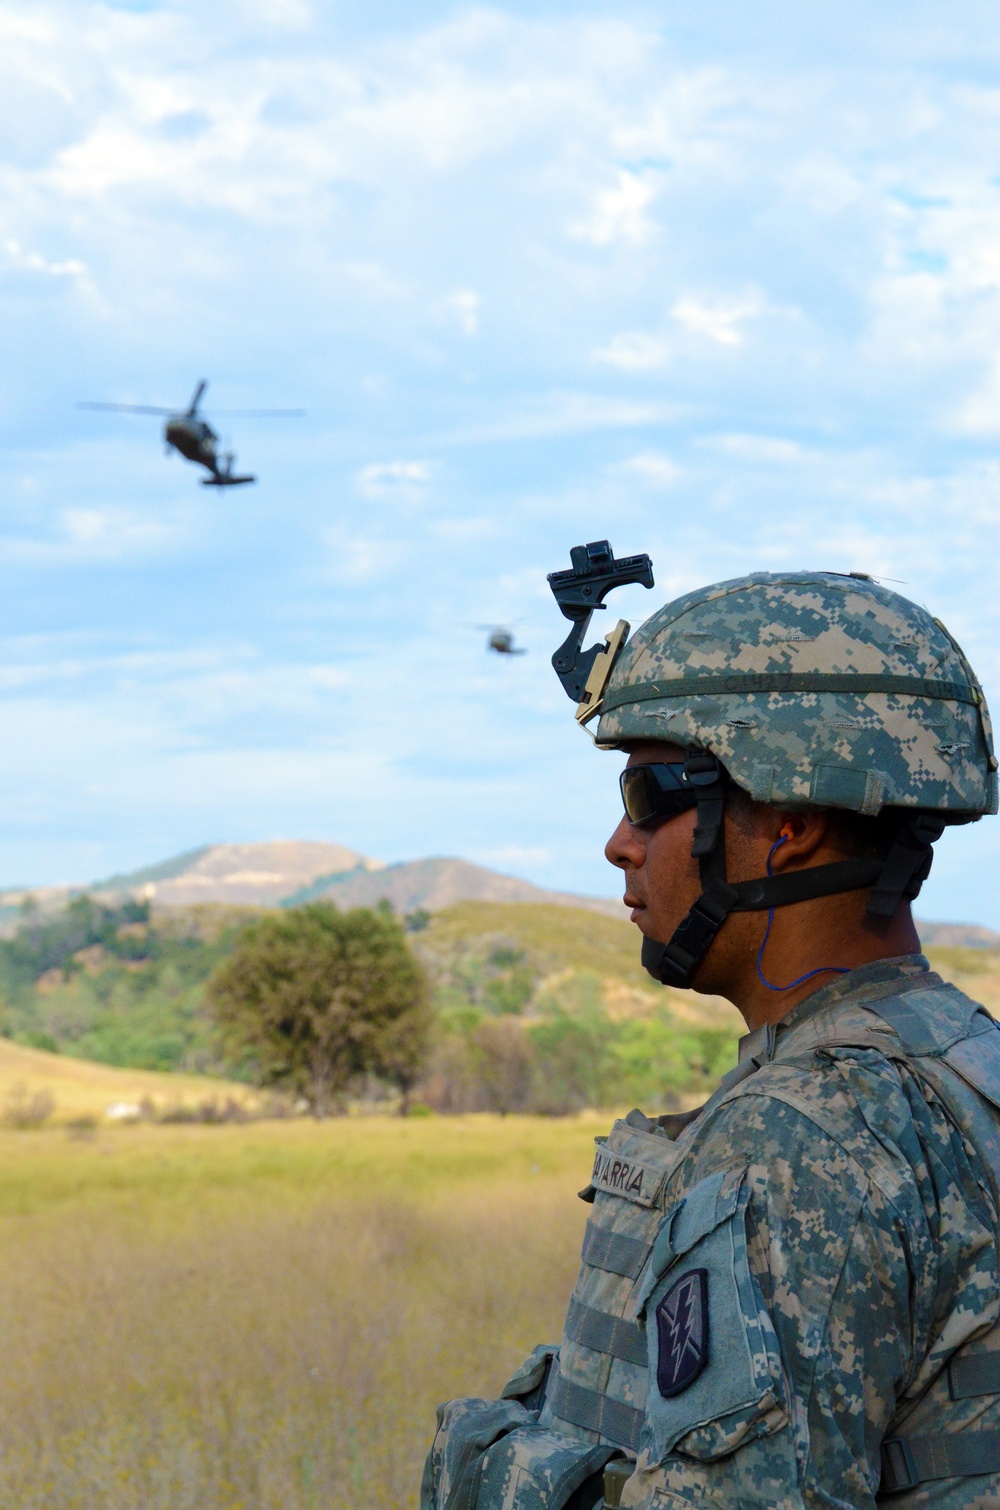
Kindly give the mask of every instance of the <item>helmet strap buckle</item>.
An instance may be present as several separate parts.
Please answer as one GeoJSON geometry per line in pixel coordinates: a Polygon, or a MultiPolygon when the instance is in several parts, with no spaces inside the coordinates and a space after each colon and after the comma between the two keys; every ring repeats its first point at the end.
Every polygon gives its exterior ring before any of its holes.
{"type": "Polygon", "coordinates": [[[918,812],[903,823],[893,842],[867,904],[866,914],[873,917],[893,918],[902,900],[912,901],[918,894],[931,869],[933,854],[932,844],[944,833],[945,821],[934,813],[918,812]]]}

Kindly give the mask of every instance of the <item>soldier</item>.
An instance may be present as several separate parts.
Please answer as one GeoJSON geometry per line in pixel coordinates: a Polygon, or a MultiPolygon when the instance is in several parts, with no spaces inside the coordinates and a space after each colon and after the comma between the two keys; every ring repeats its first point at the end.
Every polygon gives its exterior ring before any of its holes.
{"type": "Polygon", "coordinates": [[[603,687],[589,681],[585,717],[600,713],[596,744],[629,752],[621,783],[625,813],[605,852],[622,871],[647,970],[661,981],[729,997],[748,1021],[738,1064],[703,1108],[685,1116],[628,1115],[600,1142],[585,1199],[593,1203],[561,1345],[538,1347],[497,1401],[461,1400],[443,1407],[423,1483],[422,1510],[591,1510],[601,1504],[643,1509],[803,1507],[998,1507],[1000,1490],[1000,1032],[983,1009],[930,971],[909,916],[943,827],[997,812],[997,767],[983,691],[957,643],[925,610],[865,577],[801,572],[736,579],[685,596],[656,613],[606,667],[603,687]]]}

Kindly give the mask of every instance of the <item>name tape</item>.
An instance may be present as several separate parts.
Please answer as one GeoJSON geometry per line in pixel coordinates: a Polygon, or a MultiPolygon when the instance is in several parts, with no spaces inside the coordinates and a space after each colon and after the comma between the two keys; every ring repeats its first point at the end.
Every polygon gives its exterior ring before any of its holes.
{"type": "Polygon", "coordinates": [[[597,1148],[590,1183],[597,1189],[621,1196],[642,1205],[648,1206],[652,1204],[663,1178],[664,1171],[660,1168],[609,1153],[603,1148],[597,1148]]]}

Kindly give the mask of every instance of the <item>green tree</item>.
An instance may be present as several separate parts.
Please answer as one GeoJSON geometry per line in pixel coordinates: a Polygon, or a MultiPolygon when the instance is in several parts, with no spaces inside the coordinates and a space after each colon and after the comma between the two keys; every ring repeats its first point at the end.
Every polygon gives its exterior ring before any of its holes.
{"type": "Polygon", "coordinates": [[[426,976],[407,945],[402,926],[391,913],[360,908],[342,913],[330,902],[317,902],[258,919],[246,927],[229,959],[222,963],[208,982],[208,1000],[227,1049],[237,1062],[252,1062],[261,1083],[282,1086],[305,1099],[314,1115],[326,1116],[342,1098],[353,1077],[373,1073],[401,1087],[404,1104],[426,1056],[432,1018],[426,976]]]}
{"type": "Polygon", "coordinates": [[[530,1109],[534,1055],[533,1043],[519,1022],[508,1016],[482,1018],[472,1035],[472,1043],[480,1085],[490,1109],[503,1115],[530,1109]]]}
{"type": "Polygon", "coordinates": [[[589,1107],[606,1105],[608,1045],[613,1041],[615,1029],[602,1012],[596,1011],[576,1017],[560,1012],[532,1026],[529,1031],[536,1055],[533,1109],[548,1115],[565,1115],[589,1107]]]}

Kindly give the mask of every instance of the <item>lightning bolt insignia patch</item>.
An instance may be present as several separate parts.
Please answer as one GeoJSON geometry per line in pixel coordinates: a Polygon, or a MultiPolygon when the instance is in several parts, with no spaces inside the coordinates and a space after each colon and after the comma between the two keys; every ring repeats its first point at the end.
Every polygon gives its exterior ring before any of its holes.
{"type": "Polygon", "coordinates": [[[670,1398],[684,1392],[698,1377],[708,1362],[708,1271],[702,1267],[687,1272],[676,1281],[659,1303],[655,1311],[658,1339],[657,1382],[660,1396],[670,1398]]]}

